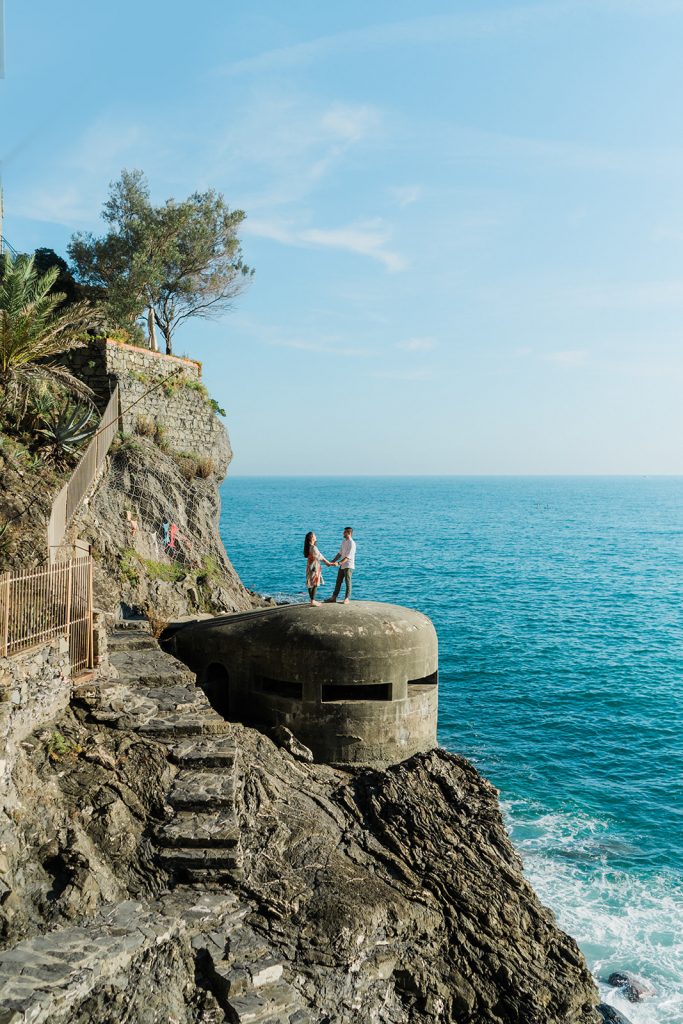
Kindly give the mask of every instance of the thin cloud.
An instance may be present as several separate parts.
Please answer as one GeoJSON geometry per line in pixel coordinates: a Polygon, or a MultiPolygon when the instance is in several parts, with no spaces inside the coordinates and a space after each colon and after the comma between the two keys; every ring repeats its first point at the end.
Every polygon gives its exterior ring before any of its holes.
{"type": "Polygon", "coordinates": [[[432,371],[427,368],[417,368],[412,370],[391,369],[373,372],[369,375],[373,378],[400,381],[417,382],[430,380],[432,377],[432,371]]]}
{"type": "Polygon", "coordinates": [[[221,73],[229,76],[287,70],[307,65],[340,51],[369,50],[400,44],[420,45],[510,32],[516,28],[540,24],[544,19],[553,21],[576,8],[577,3],[557,1],[553,3],[521,4],[516,7],[487,12],[465,12],[443,16],[435,15],[379,24],[358,30],[352,30],[319,37],[310,41],[268,51],[235,62],[221,69],[221,73]]]}
{"type": "Polygon", "coordinates": [[[543,358],[547,361],[561,367],[572,368],[576,368],[584,366],[587,361],[588,355],[585,350],[561,350],[543,354],[543,358]]]}
{"type": "Polygon", "coordinates": [[[70,227],[91,223],[99,217],[108,181],[117,178],[125,165],[144,163],[148,168],[149,162],[139,156],[142,148],[148,155],[155,144],[148,146],[149,136],[144,126],[128,120],[123,122],[109,118],[99,118],[88,127],[75,145],[56,161],[51,171],[48,184],[27,185],[17,191],[13,204],[13,212],[28,219],[60,224],[70,227]]]}
{"type": "Polygon", "coordinates": [[[230,119],[222,137],[212,139],[209,161],[215,177],[220,177],[228,166],[246,180],[252,179],[261,183],[253,192],[242,196],[240,202],[251,212],[270,210],[306,200],[322,182],[337,170],[351,151],[365,144],[373,144],[383,132],[383,116],[377,108],[367,103],[336,103],[321,105],[317,99],[304,95],[283,94],[280,90],[277,95],[261,95],[247,106],[238,117],[230,119]]]}
{"type": "Polygon", "coordinates": [[[554,2],[520,4],[495,10],[462,12],[445,15],[433,15],[380,24],[318,37],[309,41],[267,51],[236,61],[219,69],[218,74],[230,76],[286,71],[315,63],[340,52],[365,51],[405,44],[415,46],[508,34],[517,30],[539,29],[546,23],[553,24],[569,16],[585,14],[594,15],[602,11],[642,18],[663,17],[679,14],[683,9],[683,0],[554,0],[554,2]]]}
{"type": "Polygon", "coordinates": [[[386,247],[389,238],[388,233],[379,219],[334,229],[310,229],[302,232],[301,237],[304,243],[346,251],[368,257],[377,261],[393,272],[407,269],[408,263],[402,256],[386,247]]]}
{"type": "Polygon", "coordinates": [[[371,349],[341,345],[303,339],[279,339],[268,341],[272,345],[302,351],[342,357],[366,357],[373,354],[371,349]]]}
{"type": "Polygon", "coordinates": [[[389,232],[381,220],[376,219],[335,228],[297,228],[287,222],[259,219],[252,219],[245,222],[245,233],[274,240],[284,244],[308,248],[329,248],[357,254],[374,260],[393,272],[405,269],[408,264],[398,253],[387,247],[389,232]]]}
{"type": "Polygon", "coordinates": [[[408,352],[419,352],[430,351],[435,347],[435,343],[434,339],[427,337],[416,337],[404,340],[397,343],[397,347],[408,352]]]}
{"type": "Polygon", "coordinates": [[[423,191],[421,185],[408,185],[404,186],[396,186],[388,188],[389,194],[399,207],[404,208],[418,201],[422,197],[423,191]]]}

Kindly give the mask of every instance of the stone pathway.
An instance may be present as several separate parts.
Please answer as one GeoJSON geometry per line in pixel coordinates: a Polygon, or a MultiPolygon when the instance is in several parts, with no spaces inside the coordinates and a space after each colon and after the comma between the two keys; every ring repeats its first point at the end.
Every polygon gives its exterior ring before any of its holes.
{"type": "Polygon", "coordinates": [[[68,1021],[85,1001],[98,993],[124,988],[134,963],[144,956],[163,957],[173,943],[191,944],[198,971],[217,1000],[227,1020],[235,1024],[314,1024],[298,992],[283,979],[283,963],[271,956],[266,946],[243,921],[251,908],[232,893],[202,893],[192,890],[178,890],[150,905],[131,900],[105,908],[82,925],[61,928],[18,944],[0,955],[0,1024],[40,1024],[51,1021],[68,1021]]]}
{"type": "Polygon", "coordinates": [[[82,925],[61,928],[18,944],[10,950],[0,953],[0,1024],[40,1023],[55,1020],[69,1020],[71,1009],[76,1010],[91,994],[108,986],[119,988],[133,962],[144,954],[154,953],[175,940],[190,939],[201,930],[217,926],[228,930],[243,917],[247,909],[233,893],[215,894],[195,894],[194,899],[184,903],[175,900],[166,905],[161,901],[153,905],[129,901],[105,908],[82,925]]]}
{"type": "Polygon", "coordinates": [[[154,838],[173,889],[154,904],[129,901],[105,908],[82,925],[60,929],[21,943],[0,955],[0,1024],[63,1020],[94,992],[125,983],[127,969],[146,952],[160,951],[173,940],[190,941],[200,971],[230,1024],[316,1024],[299,993],[283,977],[284,964],[243,920],[252,908],[224,886],[227,881],[241,877],[242,857],[235,799],[238,774],[238,751],[229,725],[212,709],[187,666],[161,651],[146,622],[118,623],[108,638],[109,660],[116,672],[75,685],[74,701],[87,712],[91,720],[111,728],[137,732],[167,745],[170,759],[179,767],[167,800],[174,815],[158,827],[154,838]]]}
{"type": "Polygon", "coordinates": [[[75,699],[86,708],[92,720],[112,728],[132,730],[167,745],[171,759],[179,766],[167,800],[175,816],[156,830],[155,838],[161,859],[173,883],[219,884],[230,878],[241,878],[242,859],[235,805],[237,752],[230,725],[213,710],[202,690],[196,686],[196,677],[183,663],[162,651],[150,632],[146,620],[118,623],[108,637],[109,660],[117,677],[92,680],[75,690],[75,699]]]}

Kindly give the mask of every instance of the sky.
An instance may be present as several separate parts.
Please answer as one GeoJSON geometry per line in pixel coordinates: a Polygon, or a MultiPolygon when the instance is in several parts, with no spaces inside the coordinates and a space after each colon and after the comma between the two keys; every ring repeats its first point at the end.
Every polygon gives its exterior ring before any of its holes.
{"type": "Polygon", "coordinates": [[[244,256],[256,272],[250,287],[219,322],[190,322],[176,335],[176,351],[202,360],[206,384],[226,411],[237,474],[681,474],[683,409],[683,0],[554,0],[550,2],[349,0],[343,5],[297,0],[228,4],[223,0],[94,3],[90,0],[6,0],[5,77],[0,83],[0,150],[5,196],[5,236],[21,252],[48,245],[63,254],[75,230],[103,231],[100,213],[110,185],[125,167],[144,169],[156,202],[213,186],[247,214],[242,233],[244,256]]]}

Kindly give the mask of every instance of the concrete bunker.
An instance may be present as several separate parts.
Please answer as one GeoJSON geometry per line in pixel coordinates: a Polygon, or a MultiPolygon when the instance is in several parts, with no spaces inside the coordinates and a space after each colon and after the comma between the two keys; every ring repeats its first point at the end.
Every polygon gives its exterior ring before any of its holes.
{"type": "Polygon", "coordinates": [[[312,750],[317,760],[332,763],[390,764],[435,746],[438,704],[438,643],[433,623],[423,614],[400,606],[371,602],[355,602],[349,605],[291,605],[190,623],[176,632],[173,641],[176,654],[194,669],[213,706],[227,718],[259,726],[283,725],[312,750]]]}

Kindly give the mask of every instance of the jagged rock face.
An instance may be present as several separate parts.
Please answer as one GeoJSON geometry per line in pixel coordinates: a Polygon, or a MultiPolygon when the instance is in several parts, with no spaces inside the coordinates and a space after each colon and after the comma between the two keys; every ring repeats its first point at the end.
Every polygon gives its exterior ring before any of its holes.
{"type": "Polygon", "coordinates": [[[158,745],[122,731],[87,729],[68,711],[59,720],[27,739],[13,765],[13,784],[22,801],[11,812],[12,855],[9,867],[10,890],[0,905],[0,945],[7,945],[65,922],[76,921],[93,914],[99,906],[135,895],[149,896],[159,891],[164,879],[156,864],[145,832],[151,819],[163,815],[163,800],[174,771],[158,745]]]}
{"type": "Polygon", "coordinates": [[[220,612],[247,610],[260,602],[242,585],[228,558],[218,532],[219,505],[218,477],[186,479],[172,456],[145,438],[139,438],[114,450],[108,466],[91,499],[78,515],[76,525],[80,537],[91,544],[95,558],[94,579],[96,607],[117,614],[122,605],[129,613],[147,612],[162,620],[169,620],[200,611],[220,612]],[[172,523],[178,524],[180,553],[172,560],[168,557],[164,542],[164,523],[167,531],[172,523]]]}
{"type": "Polygon", "coordinates": [[[596,990],[575,942],[559,930],[550,911],[543,907],[522,875],[521,865],[503,827],[495,791],[466,760],[437,749],[384,771],[370,771],[348,776],[320,767],[302,765],[253,732],[244,730],[239,742],[251,754],[243,787],[244,887],[260,903],[260,923],[275,945],[281,948],[299,972],[304,993],[335,1020],[355,1019],[370,1022],[486,1022],[490,1024],[575,1024],[595,1021],[596,990]]]}
{"type": "Polygon", "coordinates": [[[84,681],[75,688],[75,708],[25,741],[12,766],[13,783],[21,799],[12,820],[18,854],[12,869],[10,894],[0,903],[0,946],[14,947],[0,956],[0,988],[14,1004],[1,1024],[28,1019],[99,1024],[125,1019],[166,1024],[171,1019],[188,1024],[348,1024],[597,1024],[597,994],[580,951],[533,894],[503,826],[494,788],[464,759],[435,749],[385,770],[341,770],[305,761],[254,729],[222,720],[210,707],[186,666],[160,651],[148,631],[126,627],[111,636],[112,675],[84,681]],[[205,923],[199,922],[190,904],[215,901],[205,923]]]}

